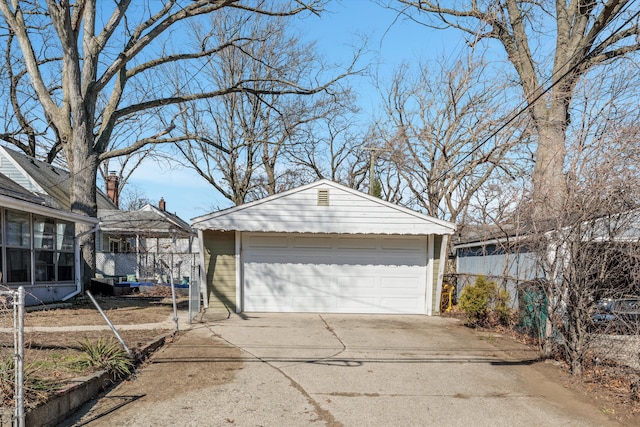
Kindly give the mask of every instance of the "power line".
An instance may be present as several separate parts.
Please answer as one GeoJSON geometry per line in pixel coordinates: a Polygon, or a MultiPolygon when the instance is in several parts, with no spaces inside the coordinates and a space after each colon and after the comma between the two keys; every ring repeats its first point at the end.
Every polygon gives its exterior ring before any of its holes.
{"type": "MultiPolygon", "coordinates": [[[[531,107],[542,97],[579,66],[587,60],[615,35],[633,20],[637,18],[640,14],[640,9],[614,31],[587,54],[565,72],[549,86],[536,96],[502,125],[500,126],[481,142],[452,166],[435,179],[438,181],[451,172],[464,161],[504,129],[517,118],[531,107]]],[[[553,74],[547,79],[545,83],[553,79],[559,72],[563,68],[578,54],[576,52],[553,74]]],[[[630,2],[626,9],[630,8],[630,2]]],[[[622,9],[619,13],[624,13],[622,9]]],[[[523,103],[528,101],[526,99],[523,103]]]]}

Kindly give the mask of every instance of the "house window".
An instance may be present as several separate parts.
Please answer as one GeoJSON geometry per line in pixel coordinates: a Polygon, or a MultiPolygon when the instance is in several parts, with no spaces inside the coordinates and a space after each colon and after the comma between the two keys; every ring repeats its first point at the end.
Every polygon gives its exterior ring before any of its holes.
{"type": "Polygon", "coordinates": [[[131,239],[112,237],[108,237],[108,252],[113,253],[130,253],[135,251],[135,246],[132,242],[132,237],[131,239]]]}
{"type": "Polygon", "coordinates": [[[8,246],[21,247],[30,247],[30,217],[29,213],[16,211],[7,210],[6,216],[7,244],[8,246]]]}
{"type": "Polygon", "coordinates": [[[59,281],[70,281],[74,279],[74,253],[57,253],[57,272],[59,281]]]}
{"type": "Polygon", "coordinates": [[[35,272],[35,282],[44,282],[55,281],[55,270],[54,254],[55,250],[54,245],[56,234],[55,220],[51,218],[41,217],[34,217],[33,224],[35,272]]]}
{"type": "Polygon", "coordinates": [[[56,224],[56,246],[55,259],[57,278],[58,281],[71,281],[75,279],[75,265],[74,248],[75,226],[73,223],[58,220],[56,224]]]}
{"type": "Polygon", "coordinates": [[[7,248],[6,252],[7,254],[6,280],[11,283],[30,282],[31,280],[31,253],[30,249],[7,248]]]}
{"type": "Polygon", "coordinates": [[[12,284],[38,282],[73,281],[74,277],[74,241],[75,227],[73,223],[19,211],[4,210],[4,220],[0,229],[0,235],[4,240],[0,239],[0,265],[4,265],[2,277],[3,282],[12,284]]]}
{"type": "Polygon", "coordinates": [[[5,215],[6,243],[6,281],[12,283],[26,283],[31,282],[31,242],[30,213],[8,210],[5,215]]]}
{"type": "Polygon", "coordinates": [[[74,249],[74,242],[75,228],[73,223],[59,221],[57,222],[56,245],[56,250],[64,252],[69,252],[73,253],[74,249]]]}
{"type": "Polygon", "coordinates": [[[120,242],[119,240],[111,239],[110,237],[109,242],[109,252],[112,253],[119,253],[120,251],[120,242]]]}

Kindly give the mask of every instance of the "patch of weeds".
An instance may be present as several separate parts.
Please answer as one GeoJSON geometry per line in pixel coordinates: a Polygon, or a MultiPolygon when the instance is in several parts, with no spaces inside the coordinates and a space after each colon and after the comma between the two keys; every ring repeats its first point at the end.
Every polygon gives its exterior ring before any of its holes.
{"type": "MultiPolygon", "coordinates": [[[[25,408],[34,408],[47,399],[50,393],[59,388],[54,381],[37,377],[38,367],[33,364],[25,364],[23,368],[24,394],[25,408]]],[[[6,357],[0,360],[0,406],[14,406],[15,379],[15,362],[13,357],[6,357]]]]}
{"type": "Polygon", "coordinates": [[[86,339],[80,344],[83,352],[75,363],[79,369],[84,370],[89,368],[106,370],[115,378],[127,376],[133,372],[134,364],[132,360],[119,343],[112,339],[106,339],[101,337],[94,341],[86,339]]]}
{"type": "Polygon", "coordinates": [[[616,412],[615,409],[611,408],[603,407],[601,410],[601,412],[607,415],[615,415],[616,412]]]}
{"type": "Polygon", "coordinates": [[[496,342],[496,338],[494,335],[488,334],[489,335],[484,335],[480,336],[480,339],[488,342],[492,344],[493,344],[496,342]]]}

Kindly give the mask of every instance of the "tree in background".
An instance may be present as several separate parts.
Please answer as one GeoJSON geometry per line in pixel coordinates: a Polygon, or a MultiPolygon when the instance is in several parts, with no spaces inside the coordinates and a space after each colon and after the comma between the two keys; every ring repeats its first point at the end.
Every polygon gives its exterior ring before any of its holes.
{"type": "MultiPolygon", "coordinates": [[[[594,357],[604,358],[630,351],[628,341],[610,339],[607,334],[618,334],[622,325],[626,335],[640,334],[640,324],[634,323],[625,325],[615,321],[596,328],[594,316],[598,301],[607,298],[617,299],[640,294],[640,211],[637,204],[640,199],[640,152],[638,143],[640,114],[637,98],[639,79],[635,67],[629,67],[622,77],[604,67],[596,79],[582,78],[576,88],[572,109],[580,119],[573,122],[567,131],[571,142],[568,146],[567,178],[567,201],[564,214],[552,220],[529,222],[531,207],[526,203],[508,203],[504,188],[494,187],[494,203],[483,211],[496,221],[508,243],[504,246],[505,254],[514,250],[524,256],[535,260],[540,288],[545,306],[538,311],[548,314],[548,327],[542,342],[548,353],[554,352],[565,359],[573,374],[580,375],[594,357]],[[519,239],[507,239],[515,233],[519,239]]],[[[615,67],[626,66],[619,63],[615,67]]]]}
{"type": "MultiPolygon", "coordinates": [[[[174,128],[173,118],[184,103],[234,93],[250,92],[258,96],[261,92],[252,80],[241,77],[222,86],[198,78],[198,72],[207,66],[212,57],[233,46],[247,43],[231,34],[222,44],[215,44],[211,38],[190,44],[183,36],[187,24],[208,15],[225,13],[231,9],[241,9],[256,16],[262,15],[293,16],[304,13],[319,13],[323,1],[227,1],[223,2],[210,0],[146,2],[143,7],[135,7],[130,0],[107,4],[93,0],[32,2],[1,0],[0,11],[6,31],[3,38],[17,49],[11,51],[24,65],[22,82],[32,88],[29,93],[40,113],[40,123],[54,136],[57,151],[63,151],[71,176],[71,204],[73,212],[91,216],[96,216],[96,179],[98,167],[103,160],[132,153],[150,144],[175,142],[192,139],[194,135],[175,135],[171,133],[174,128]],[[109,143],[116,129],[126,122],[140,120],[147,117],[156,117],[154,130],[125,146],[108,151],[109,143]],[[175,82],[157,80],[158,72],[177,65],[190,64],[189,72],[181,78],[182,85],[176,87],[175,82]]],[[[293,85],[281,80],[277,92],[303,95],[317,93],[326,89],[326,84],[306,80],[293,85]]],[[[95,266],[95,250],[92,233],[83,237],[83,257],[88,266],[84,269],[87,281],[95,266]]],[[[277,80],[278,76],[262,78],[277,80]]]]}
{"type": "Polygon", "coordinates": [[[212,40],[221,45],[232,33],[240,42],[224,49],[201,70],[200,75],[221,87],[232,85],[238,81],[247,81],[247,91],[230,93],[202,102],[189,103],[181,116],[182,133],[200,136],[186,144],[175,145],[188,167],[192,168],[226,198],[237,205],[292,188],[307,180],[305,173],[288,162],[288,154],[314,143],[314,137],[309,138],[308,128],[332,115],[337,116],[342,110],[342,101],[346,99],[349,91],[335,84],[329,85],[324,92],[302,97],[290,97],[286,88],[303,86],[326,70],[313,46],[304,43],[288,29],[286,20],[281,17],[256,17],[253,13],[238,11],[233,13],[213,16],[210,24],[192,27],[194,40],[212,40]]]}
{"type": "Polygon", "coordinates": [[[398,69],[388,87],[378,84],[384,107],[383,116],[377,120],[378,131],[372,135],[379,148],[379,155],[388,165],[380,167],[384,172],[386,193],[393,193],[392,201],[399,202],[404,198],[403,204],[426,211],[430,215],[456,222],[462,212],[466,210],[473,196],[492,178],[498,177],[505,181],[521,180],[529,162],[524,153],[529,137],[524,119],[515,120],[504,126],[508,119],[510,101],[506,96],[505,84],[498,81],[498,76],[489,80],[484,72],[485,64],[479,61],[461,61],[451,66],[441,63],[432,68],[422,64],[414,74],[408,64],[398,69]],[[503,125],[499,134],[493,131],[503,125]]]}
{"type": "Polygon", "coordinates": [[[568,198],[568,189],[565,172],[567,148],[567,129],[571,122],[570,109],[579,80],[601,66],[635,54],[640,48],[640,27],[636,24],[639,13],[632,0],[607,0],[600,2],[585,0],[567,2],[506,0],[500,3],[490,2],[441,3],[428,0],[397,0],[390,4],[401,7],[400,13],[405,13],[416,19],[426,19],[425,25],[441,28],[445,27],[460,30],[469,36],[468,43],[474,45],[486,40],[496,42],[501,45],[516,73],[537,135],[536,161],[533,176],[534,219],[554,218],[563,213],[568,198]]]}

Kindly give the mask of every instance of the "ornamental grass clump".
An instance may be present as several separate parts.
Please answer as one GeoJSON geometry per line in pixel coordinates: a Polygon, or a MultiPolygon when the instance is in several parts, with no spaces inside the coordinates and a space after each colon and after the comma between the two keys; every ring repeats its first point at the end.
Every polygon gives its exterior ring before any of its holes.
{"type": "Polygon", "coordinates": [[[84,340],[81,345],[83,353],[77,362],[81,368],[86,368],[103,369],[110,373],[113,377],[118,378],[128,376],[133,372],[134,364],[132,360],[122,347],[114,339],[108,339],[100,338],[96,341],[84,340]]]}

